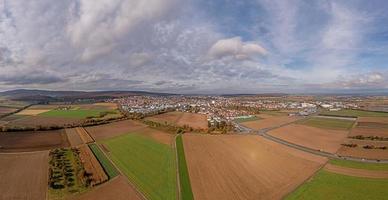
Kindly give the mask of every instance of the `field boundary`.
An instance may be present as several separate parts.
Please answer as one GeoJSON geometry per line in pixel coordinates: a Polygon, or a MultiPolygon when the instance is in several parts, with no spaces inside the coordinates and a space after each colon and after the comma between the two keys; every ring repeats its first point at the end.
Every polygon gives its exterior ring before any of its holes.
{"type": "Polygon", "coordinates": [[[186,162],[184,149],[183,138],[182,134],[180,134],[175,137],[175,142],[177,158],[177,169],[179,180],[179,185],[178,183],[180,194],[180,199],[189,200],[193,200],[194,196],[192,191],[189,173],[187,167],[187,162],[186,162]],[[183,177],[187,176],[187,179],[182,179],[185,180],[185,183],[181,181],[181,176],[183,177]],[[182,187],[184,189],[183,194],[182,196],[182,191],[181,191],[182,187]]]}
{"type": "Polygon", "coordinates": [[[177,183],[176,183],[178,199],[181,200],[182,200],[181,192],[180,181],[179,163],[178,158],[179,160],[178,156],[178,153],[176,142],[178,135],[178,134],[174,136],[173,146],[172,144],[175,153],[175,157],[176,173],[176,177],[177,183]]]}

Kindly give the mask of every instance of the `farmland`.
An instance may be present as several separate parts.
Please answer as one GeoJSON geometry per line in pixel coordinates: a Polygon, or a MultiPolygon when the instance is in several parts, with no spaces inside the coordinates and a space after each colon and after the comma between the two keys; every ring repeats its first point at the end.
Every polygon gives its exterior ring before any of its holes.
{"type": "Polygon", "coordinates": [[[350,120],[334,119],[325,118],[315,117],[311,117],[304,120],[299,121],[296,123],[309,126],[326,129],[346,130],[348,130],[353,126],[354,122],[350,120]]]}
{"type": "Polygon", "coordinates": [[[166,113],[150,117],[147,117],[146,120],[154,121],[155,122],[171,124],[179,126],[183,126],[186,125],[195,129],[207,129],[208,127],[207,119],[206,115],[198,114],[194,113],[180,112],[169,112],[167,113],[166,113]]]}
{"type": "Polygon", "coordinates": [[[336,165],[344,167],[359,169],[373,170],[384,171],[388,171],[388,164],[378,163],[368,163],[358,162],[346,160],[340,160],[334,159],[329,161],[330,164],[336,165]]]}
{"type": "Polygon", "coordinates": [[[171,146],[157,142],[157,141],[149,137],[141,135],[141,133],[131,133],[102,141],[102,144],[106,147],[109,152],[108,154],[114,162],[120,169],[137,187],[146,197],[152,200],[157,199],[176,199],[176,179],[175,158],[175,154],[171,146]]]}
{"type": "Polygon", "coordinates": [[[263,118],[258,120],[245,122],[241,123],[243,125],[250,128],[257,130],[274,127],[289,123],[294,121],[298,119],[297,117],[293,117],[285,115],[279,115],[281,116],[275,115],[276,116],[270,115],[258,115],[258,117],[263,118]]]}
{"type": "Polygon", "coordinates": [[[64,130],[59,130],[55,131],[48,131],[26,132],[8,132],[0,133],[0,152],[13,152],[30,151],[34,151],[45,150],[64,147],[68,147],[69,145],[66,134],[65,134],[64,130]]]}
{"type": "Polygon", "coordinates": [[[107,174],[110,180],[111,179],[115,177],[119,174],[115,167],[113,165],[108,159],[105,155],[100,149],[97,145],[98,144],[89,144],[89,146],[93,153],[100,163],[104,169],[104,170],[107,174]]]}
{"type": "Polygon", "coordinates": [[[105,174],[104,170],[92,152],[87,145],[83,145],[77,149],[79,149],[79,156],[86,173],[90,174],[89,178],[90,180],[90,185],[93,186],[100,184],[108,180],[108,176],[105,174]]]}
{"type": "Polygon", "coordinates": [[[44,152],[9,154],[0,154],[0,199],[25,199],[38,200],[45,199],[47,194],[48,166],[48,152],[44,151],[44,152]]]}
{"type": "Polygon", "coordinates": [[[345,110],[335,111],[324,111],[319,114],[333,116],[354,117],[388,117],[388,112],[378,112],[372,111],[354,110],[349,110],[343,109],[345,110]]]}
{"type": "Polygon", "coordinates": [[[191,183],[194,199],[279,199],[293,190],[311,176],[327,159],[312,155],[277,144],[264,139],[258,136],[249,136],[227,135],[218,136],[191,134],[184,134],[183,139],[185,152],[191,183]]]}
{"type": "Polygon", "coordinates": [[[323,170],[318,173],[309,181],[296,190],[296,191],[287,197],[286,199],[330,199],[361,199],[385,199],[388,195],[388,191],[386,188],[388,184],[388,179],[378,179],[355,177],[338,174],[323,170]]]}
{"type": "Polygon", "coordinates": [[[146,127],[147,126],[139,122],[131,120],[123,120],[125,121],[120,121],[102,125],[97,126],[85,127],[85,128],[92,137],[97,141],[114,137],[138,130],[146,127]]]}
{"type": "Polygon", "coordinates": [[[344,156],[348,156],[361,158],[380,159],[388,159],[388,149],[367,148],[367,146],[381,147],[385,147],[388,148],[388,141],[380,141],[362,140],[348,139],[343,143],[350,144],[354,144],[358,145],[356,147],[352,147],[344,146],[339,149],[338,154],[344,156]]]}
{"type": "Polygon", "coordinates": [[[190,200],[194,199],[191,187],[189,174],[188,171],[185,155],[183,143],[182,139],[182,135],[178,135],[176,139],[176,145],[178,158],[180,183],[181,193],[182,199],[186,200],[190,200]]]}
{"type": "Polygon", "coordinates": [[[287,126],[286,126],[270,131],[269,134],[292,143],[308,147],[312,149],[321,150],[328,152],[334,153],[340,148],[342,143],[346,138],[348,133],[346,131],[338,130],[327,130],[308,126],[297,124],[292,124],[287,126]]]}

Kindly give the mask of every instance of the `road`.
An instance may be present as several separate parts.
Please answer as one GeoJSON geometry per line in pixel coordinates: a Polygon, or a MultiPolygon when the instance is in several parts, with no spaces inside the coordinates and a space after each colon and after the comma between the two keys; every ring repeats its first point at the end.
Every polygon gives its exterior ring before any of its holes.
{"type": "Polygon", "coordinates": [[[247,130],[248,133],[254,133],[263,137],[264,138],[283,145],[313,154],[329,158],[347,160],[355,161],[359,162],[376,163],[388,163],[388,160],[380,160],[370,159],[358,158],[346,156],[339,156],[339,155],[323,151],[309,148],[307,147],[292,143],[270,135],[266,132],[294,123],[296,121],[284,124],[283,124],[279,126],[257,130],[252,129],[248,127],[238,124],[239,127],[244,130],[247,130]]]}

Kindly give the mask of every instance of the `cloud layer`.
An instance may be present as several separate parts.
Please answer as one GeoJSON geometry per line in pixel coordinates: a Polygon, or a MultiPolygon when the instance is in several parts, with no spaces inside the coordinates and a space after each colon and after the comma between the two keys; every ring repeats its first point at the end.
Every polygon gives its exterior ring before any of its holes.
{"type": "Polygon", "coordinates": [[[144,90],[163,92],[192,93],[303,92],[334,90],[369,89],[388,90],[387,66],[388,40],[386,35],[388,28],[384,24],[388,17],[385,11],[388,6],[384,1],[373,1],[369,3],[361,1],[343,2],[334,1],[316,2],[299,0],[285,1],[271,1],[267,0],[226,2],[219,0],[214,1],[140,0],[102,0],[97,2],[89,0],[60,1],[42,0],[31,1],[16,0],[2,0],[0,4],[0,90],[19,88],[34,88],[76,90],[144,90]]]}

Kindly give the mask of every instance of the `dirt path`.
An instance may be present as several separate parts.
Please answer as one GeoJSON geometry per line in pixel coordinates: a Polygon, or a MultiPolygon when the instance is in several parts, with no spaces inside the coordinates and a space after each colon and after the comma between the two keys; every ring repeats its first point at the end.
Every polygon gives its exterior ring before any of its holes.
{"type": "Polygon", "coordinates": [[[384,178],[384,179],[388,178],[388,171],[376,171],[361,169],[349,168],[335,165],[329,164],[327,164],[324,169],[328,170],[328,171],[340,174],[351,176],[369,178],[384,178]]]}

